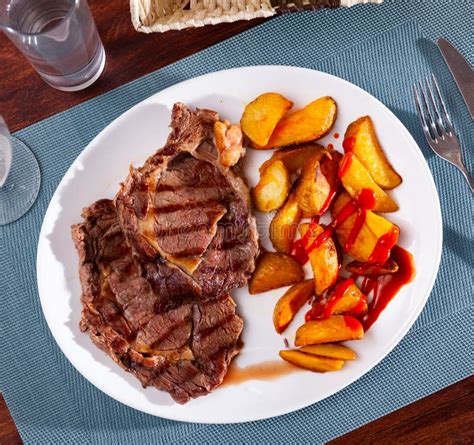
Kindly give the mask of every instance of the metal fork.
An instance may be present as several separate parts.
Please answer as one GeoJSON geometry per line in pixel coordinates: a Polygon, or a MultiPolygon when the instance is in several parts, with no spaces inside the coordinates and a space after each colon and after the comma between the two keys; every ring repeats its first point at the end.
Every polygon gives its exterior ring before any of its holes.
{"type": "Polygon", "coordinates": [[[462,173],[468,182],[472,191],[474,191],[474,180],[462,162],[460,144],[440,91],[436,78],[433,74],[431,84],[428,78],[423,82],[419,81],[413,85],[414,94],[416,106],[425,137],[430,147],[438,156],[456,166],[462,173]]]}

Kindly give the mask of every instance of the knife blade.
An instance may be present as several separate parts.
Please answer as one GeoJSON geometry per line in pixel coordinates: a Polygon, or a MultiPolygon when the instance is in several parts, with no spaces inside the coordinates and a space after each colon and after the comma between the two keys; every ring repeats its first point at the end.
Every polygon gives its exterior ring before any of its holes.
{"type": "Polygon", "coordinates": [[[470,65],[454,46],[450,42],[443,38],[438,38],[437,43],[442,55],[448,66],[450,71],[454,78],[469,111],[472,119],[474,120],[474,72],[470,65]]]}

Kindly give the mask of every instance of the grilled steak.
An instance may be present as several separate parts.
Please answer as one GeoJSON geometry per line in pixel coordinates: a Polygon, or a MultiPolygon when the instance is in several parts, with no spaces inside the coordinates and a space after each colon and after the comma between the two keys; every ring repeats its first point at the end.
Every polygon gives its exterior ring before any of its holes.
{"type": "Polygon", "coordinates": [[[163,295],[155,290],[141,273],[140,264],[133,260],[131,250],[125,240],[113,201],[101,200],[82,210],[84,222],[72,227],[72,234],[80,259],[80,279],[82,287],[81,301],[83,306],[81,330],[88,331],[94,343],[110,355],[119,365],[136,376],[144,386],[152,386],[170,393],[176,402],[185,403],[190,399],[206,394],[222,382],[230,362],[241,348],[240,337],[243,325],[242,319],[235,313],[235,304],[227,293],[208,300],[196,299],[192,293],[187,293],[190,277],[179,268],[168,266],[165,261],[154,263],[157,273],[158,288],[168,295],[176,293],[182,297],[172,306],[163,303],[163,295]]]}
{"type": "Polygon", "coordinates": [[[135,257],[141,265],[144,274],[161,298],[177,302],[183,294],[170,292],[164,274],[171,272],[174,278],[181,275],[183,288],[187,287],[187,293],[201,299],[215,298],[245,284],[255,267],[255,259],[258,253],[258,239],[255,220],[252,214],[248,189],[237,168],[223,168],[219,162],[213,139],[213,125],[219,118],[215,112],[207,110],[190,111],[185,105],[178,103],[173,107],[170,136],[165,146],[147,160],[143,166],[137,169],[131,168],[130,173],[116,197],[115,201],[122,229],[135,257]]]}

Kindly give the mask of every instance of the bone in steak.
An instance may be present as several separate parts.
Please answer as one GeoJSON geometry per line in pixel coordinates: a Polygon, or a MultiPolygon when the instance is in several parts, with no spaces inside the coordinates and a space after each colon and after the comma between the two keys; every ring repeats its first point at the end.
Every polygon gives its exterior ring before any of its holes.
{"type": "Polygon", "coordinates": [[[187,285],[187,293],[200,298],[215,298],[247,283],[255,267],[255,260],[258,253],[258,238],[255,219],[252,214],[248,187],[236,168],[227,169],[220,165],[213,139],[213,125],[218,119],[217,113],[209,110],[190,111],[184,104],[178,103],[173,106],[170,136],[164,148],[153,155],[138,169],[132,168],[116,197],[115,201],[121,225],[128,243],[143,268],[144,274],[163,299],[178,300],[183,295],[167,291],[167,279],[163,279],[163,274],[182,275],[182,291],[187,285]]]}
{"type": "Polygon", "coordinates": [[[152,386],[170,393],[177,402],[184,403],[192,398],[206,394],[222,382],[230,362],[241,348],[240,337],[243,325],[242,319],[235,313],[235,304],[226,293],[207,301],[184,298],[189,283],[183,281],[183,275],[179,269],[168,267],[165,262],[157,267],[160,273],[161,286],[171,293],[175,292],[184,296],[178,305],[163,309],[162,297],[140,273],[140,267],[132,258],[132,253],[125,240],[113,201],[101,200],[82,210],[84,222],[72,227],[72,234],[80,259],[80,279],[82,287],[81,301],[83,306],[81,330],[88,331],[94,343],[106,352],[122,367],[136,376],[144,386],[152,386]]]}

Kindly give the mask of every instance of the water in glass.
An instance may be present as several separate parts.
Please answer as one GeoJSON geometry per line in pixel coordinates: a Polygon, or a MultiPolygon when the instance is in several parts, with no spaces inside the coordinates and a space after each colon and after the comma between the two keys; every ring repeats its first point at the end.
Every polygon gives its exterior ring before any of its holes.
{"type": "Polygon", "coordinates": [[[0,25],[6,34],[18,48],[25,55],[32,65],[48,84],[58,89],[68,91],[74,91],[85,88],[91,84],[100,76],[105,64],[105,52],[86,0],[0,0],[2,7],[0,11],[0,25]]]}

